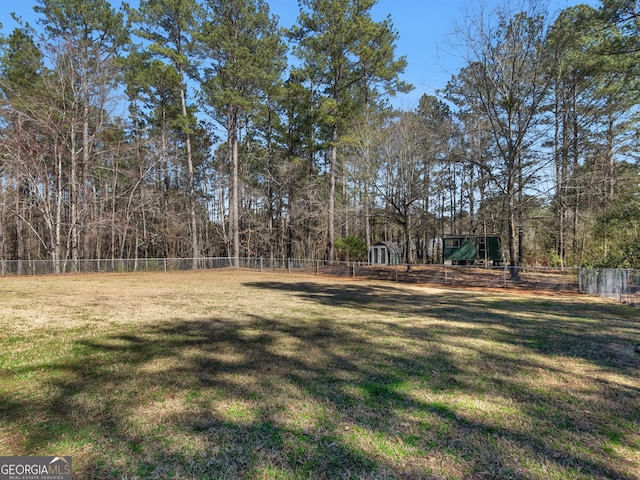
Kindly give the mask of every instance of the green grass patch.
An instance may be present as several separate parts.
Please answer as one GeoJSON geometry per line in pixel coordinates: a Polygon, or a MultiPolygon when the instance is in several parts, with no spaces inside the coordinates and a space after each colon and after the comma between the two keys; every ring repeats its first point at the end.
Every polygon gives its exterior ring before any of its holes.
{"type": "Polygon", "coordinates": [[[76,478],[137,479],[365,479],[421,478],[634,479],[640,477],[640,359],[632,350],[640,340],[639,311],[593,298],[420,288],[393,284],[224,271],[0,279],[0,451],[0,455],[73,455],[76,478]]]}

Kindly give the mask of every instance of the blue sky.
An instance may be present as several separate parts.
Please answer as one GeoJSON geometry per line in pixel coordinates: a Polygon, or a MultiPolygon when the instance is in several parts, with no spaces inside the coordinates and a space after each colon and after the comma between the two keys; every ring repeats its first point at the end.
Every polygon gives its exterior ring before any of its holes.
{"type": "MultiPolygon", "coordinates": [[[[416,106],[419,99],[424,93],[433,94],[436,90],[445,86],[451,75],[456,73],[463,65],[462,60],[456,56],[451,46],[454,22],[462,20],[469,9],[480,4],[481,0],[380,0],[371,12],[374,19],[381,20],[390,14],[395,28],[399,34],[397,45],[397,54],[406,56],[408,63],[404,79],[415,86],[414,91],[395,99],[393,103],[398,107],[410,109],[416,106]]],[[[33,24],[36,17],[33,11],[36,0],[22,0],[6,7],[10,0],[0,0],[0,22],[3,26],[2,33],[7,34],[16,26],[8,13],[14,12],[33,24]]],[[[279,16],[282,26],[289,27],[295,22],[298,11],[298,0],[267,0],[273,13],[279,16]]],[[[550,0],[549,12],[557,12],[566,7],[580,3],[596,4],[595,0],[550,0]]],[[[110,0],[114,6],[120,4],[120,0],[110,0]]],[[[138,4],[135,0],[129,0],[129,4],[138,4]]]]}

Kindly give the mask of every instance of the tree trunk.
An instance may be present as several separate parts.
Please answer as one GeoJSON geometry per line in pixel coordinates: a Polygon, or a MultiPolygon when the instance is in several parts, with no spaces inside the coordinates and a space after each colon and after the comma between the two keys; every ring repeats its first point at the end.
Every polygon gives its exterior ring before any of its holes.
{"type": "Polygon", "coordinates": [[[409,205],[405,209],[406,214],[405,221],[405,260],[408,265],[409,266],[414,263],[412,244],[413,231],[412,230],[412,222],[409,205]]]}
{"type": "Polygon", "coordinates": [[[335,123],[332,128],[332,143],[330,153],[330,184],[328,216],[328,231],[327,254],[327,258],[329,262],[333,262],[335,258],[335,208],[336,186],[336,176],[335,172],[337,161],[337,152],[338,128],[335,123]]]}
{"type": "Polygon", "coordinates": [[[51,250],[52,254],[52,258],[54,265],[54,273],[59,274],[61,273],[61,267],[60,263],[61,259],[62,247],[61,243],[62,235],[61,231],[62,225],[63,195],[63,167],[62,156],[58,149],[56,141],[55,153],[56,163],[56,192],[55,215],[55,224],[52,241],[52,246],[51,250]]]}
{"type": "Polygon", "coordinates": [[[79,255],[79,201],[78,174],[77,169],[78,165],[75,136],[75,128],[72,126],[71,133],[70,171],[70,190],[69,194],[70,198],[70,230],[68,233],[68,245],[67,252],[71,254],[72,266],[73,271],[78,271],[79,255]]]}
{"type": "MultiPolygon", "coordinates": [[[[25,206],[23,196],[27,194],[22,180],[17,180],[16,185],[15,225],[16,227],[16,251],[17,267],[16,272],[18,276],[23,274],[22,264],[25,256],[23,228],[25,211],[25,206]]],[[[18,139],[23,139],[22,128],[23,122],[21,113],[19,113],[17,119],[18,139]]],[[[24,159],[22,144],[18,145],[19,159],[22,163],[24,159]]]]}
{"type": "MultiPolygon", "coordinates": [[[[82,234],[82,245],[81,258],[86,259],[90,256],[90,251],[89,247],[90,237],[89,232],[90,214],[92,206],[89,197],[89,166],[91,154],[91,142],[89,128],[90,105],[89,96],[89,88],[87,74],[87,66],[83,70],[82,81],[83,85],[82,90],[82,201],[82,218],[79,217],[80,224],[79,235],[82,234]]],[[[89,55],[85,53],[85,59],[89,55]]]]}
{"type": "Polygon", "coordinates": [[[580,189],[578,188],[579,162],[579,157],[580,153],[579,144],[579,135],[580,129],[578,120],[577,105],[577,96],[575,82],[572,89],[572,109],[573,113],[572,124],[572,163],[571,186],[573,190],[573,244],[574,264],[578,264],[582,263],[582,253],[579,247],[579,233],[580,189]]]}
{"type": "Polygon", "coordinates": [[[5,222],[6,202],[6,196],[4,192],[3,178],[0,175],[0,195],[1,199],[0,212],[0,274],[4,276],[6,273],[6,262],[5,262],[7,254],[6,249],[6,234],[4,226],[5,222]]]}
{"type": "Polygon", "coordinates": [[[17,264],[16,275],[22,275],[22,265],[24,258],[24,245],[23,224],[23,220],[25,211],[24,204],[22,197],[23,193],[23,188],[19,181],[16,190],[15,222],[16,230],[16,256],[17,264]]]}
{"type": "Polygon", "coordinates": [[[239,227],[240,229],[239,214],[239,171],[238,148],[238,123],[237,114],[229,109],[227,116],[228,144],[228,154],[231,167],[231,183],[230,206],[230,225],[229,227],[231,239],[233,264],[236,268],[239,267],[240,247],[239,227]]]}
{"type": "Polygon", "coordinates": [[[233,237],[233,248],[234,266],[239,267],[240,249],[240,228],[239,197],[239,172],[238,149],[237,131],[234,126],[234,133],[232,139],[232,154],[233,160],[232,167],[233,171],[232,176],[232,193],[233,223],[232,227],[233,237]]]}
{"type": "Polygon", "coordinates": [[[519,272],[518,267],[519,264],[517,255],[516,240],[517,231],[516,226],[516,215],[514,203],[514,198],[512,193],[510,193],[507,199],[508,227],[508,243],[511,269],[510,276],[512,280],[519,280],[519,272]]]}
{"type": "MultiPolygon", "coordinates": [[[[192,258],[192,269],[198,269],[200,252],[197,227],[196,204],[197,202],[195,190],[195,179],[192,155],[189,127],[187,127],[185,133],[185,137],[187,167],[188,185],[189,207],[191,252],[192,258]]],[[[184,79],[184,73],[180,67],[179,72],[181,84],[180,94],[181,100],[182,114],[186,123],[188,116],[184,79]]]]}

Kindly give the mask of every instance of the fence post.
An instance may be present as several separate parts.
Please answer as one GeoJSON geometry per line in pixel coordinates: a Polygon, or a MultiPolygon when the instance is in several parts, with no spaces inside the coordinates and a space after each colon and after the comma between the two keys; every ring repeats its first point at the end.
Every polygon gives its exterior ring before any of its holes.
{"type": "Polygon", "coordinates": [[[578,267],[578,285],[579,293],[583,293],[582,284],[582,275],[581,273],[582,267],[578,267]]]}
{"type": "Polygon", "coordinates": [[[163,259],[164,267],[164,273],[167,273],[167,259],[165,258],[163,259]]]}
{"type": "MultiPolygon", "coordinates": [[[[506,262],[505,264],[503,276],[504,276],[503,282],[504,280],[504,287],[506,290],[507,286],[507,273],[509,269],[508,268],[506,262]]],[[[512,267],[510,268],[514,268],[516,267],[512,267]]]]}
{"type": "Polygon", "coordinates": [[[288,273],[291,274],[291,258],[288,258],[288,273]]]}

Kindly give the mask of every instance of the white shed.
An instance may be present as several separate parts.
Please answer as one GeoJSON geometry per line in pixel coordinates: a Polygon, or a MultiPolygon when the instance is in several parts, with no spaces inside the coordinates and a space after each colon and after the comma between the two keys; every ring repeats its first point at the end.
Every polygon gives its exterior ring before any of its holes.
{"type": "Polygon", "coordinates": [[[369,264],[376,265],[396,265],[400,263],[401,253],[397,244],[393,242],[381,242],[376,243],[370,247],[368,256],[369,264]]]}

